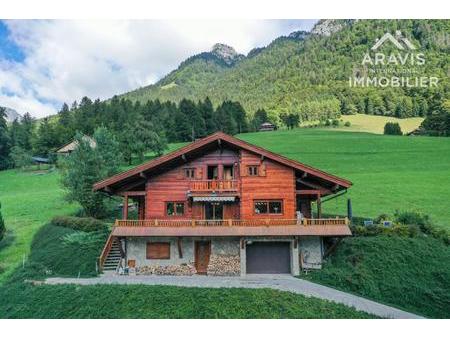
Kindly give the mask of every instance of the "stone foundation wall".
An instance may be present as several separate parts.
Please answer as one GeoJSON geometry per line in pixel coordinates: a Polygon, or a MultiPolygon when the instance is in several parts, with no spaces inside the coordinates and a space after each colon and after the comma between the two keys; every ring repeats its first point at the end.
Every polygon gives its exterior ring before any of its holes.
{"type": "Polygon", "coordinates": [[[300,238],[299,246],[300,248],[299,252],[300,260],[300,264],[302,268],[311,269],[320,269],[322,266],[322,238],[318,236],[305,236],[300,238]]]}
{"type": "Polygon", "coordinates": [[[158,265],[144,266],[136,268],[136,275],[174,275],[178,276],[187,275],[192,275],[196,274],[196,270],[194,265],[190,264],[182,264],[178,265],[164,265],[166,266],[158,265]]]}
{"type": "Polygon", "coordinates": [[[240,252],[239,247],[240,243],[239,239],[227,239],[217,238],[212,240],[211,245],[211,254],[207,272],[208,275],[217,276],[235,276],[240,275],[240,252]]]}
{"type": "Polygon", "coordinates": [[[207,275],[218,276],[236,276],[240,275],[240,255],[211,255],[207,271],[207,275]]]}

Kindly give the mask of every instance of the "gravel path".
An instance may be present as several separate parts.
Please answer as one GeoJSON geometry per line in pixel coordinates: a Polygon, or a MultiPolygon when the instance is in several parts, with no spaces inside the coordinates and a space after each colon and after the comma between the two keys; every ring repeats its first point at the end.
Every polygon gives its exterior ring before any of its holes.
{"type": "Polygon", "coordinates": [[[310,296],[343,304],[374,315],[385,318],[413,318],[418,319],[423,317],[347,293],[314,283],[287,275],[249,275],[245,277],[223,277],[201,276],[197,275],[193,276],[133,276],[101,275],[103,276],[92,278],[50,278],[46,280],[46,284],[73,284],[84,285],[107,284],[134,284],[157,285],[168,285],[186,287],[225,288],[268,288],[291,292],[307,296],[310,296]]]}

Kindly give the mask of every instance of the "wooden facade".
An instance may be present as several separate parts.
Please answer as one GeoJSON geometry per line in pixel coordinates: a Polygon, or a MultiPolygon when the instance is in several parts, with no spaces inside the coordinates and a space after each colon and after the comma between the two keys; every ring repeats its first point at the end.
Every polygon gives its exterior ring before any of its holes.
{"type": "MultiPolygon", "coordinates": [[[[222,133],[217,133],[195,142],[172,153],[105,180],[94,185],[94,190],[102,190],[110,194],[120,194],[124,196],[123,220],[129,219],[128,205],[131,201],[137,205],[137,220],[159,220],[177,226],[190,220],[201,221],[214,221],[218,224],[225,224],[224,220],[230,220],[230,224],[237,224],[242,220],[253,221],[267,224],[267,220],[291,220],[316,217],[321,219],[321,203],[322,197],[338,193],[352,186],[350,182],[252,145],[222,133]],[[316,202],[317,210],[314,216],[312,209],[312,202],[316,202]]],[[[204,223],[210,225],[214,222],[204,223]]]]}
{"type": "MultiPolygon", "coordinates": [[[[123,210],[122,219],[116,221],[112,232],[99,259],[99,266],[103,267],[106,257],[114,244],[114,239],[141,238],[158,238],[146,243],[146,262],[182,259],[182,238],[194,238],[194,259],[197,273],[207,273],[212,242],[216,238],[239,238],[243,244],[246,238],[278,238],[296,243],[301,236],[347,236],[351,234],[347,218],[322,218],[321,206],[323,197],[343,192],[351,186],[351,182],[279,155],[219,132],[190,144],[178,150],[97,183],[92,187],[97,191],[123,196],[123,210]],[[170,243],[160,238],[177,238],[178,255],[171,257],[170,243]],[[314,215],[312,206],[314,201],[317,207],[314,215]],[[130,213],[130,206],[135,207],[136,212],[130,213]]],[[[272,247],[286,248],[288,244],[279,242],[260,246],[261,251],[268,250],[272,247]]],[[[130,259],[134,267],[140,255],[136,251],[130,259]]],[[[254,262],[247,261],[250,272],[254,262]]],[[[293,272],[298,271],[293,260],[293,272]]],[[[297,250],[296,244],[290,249],[297,250]]]]}

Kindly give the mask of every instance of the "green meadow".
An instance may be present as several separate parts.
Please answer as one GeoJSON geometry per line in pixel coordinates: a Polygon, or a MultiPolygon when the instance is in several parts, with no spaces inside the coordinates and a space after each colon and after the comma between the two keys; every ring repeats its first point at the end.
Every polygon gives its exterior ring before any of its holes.
{"type": "Polygon", "coordinates": [[[391,214],[397,210],[417,210],[429,215],[437,226],[450,229],[450,208],[444,206],[448,205],[450,190],[450,138],[423,137],[389,136],[357,132],[344,132],[302,128],[293,130],[261,133],[241,134],[239,138],[266,148],[274,152],[350,180],[353,184],[346,194],[323,204],[324,213],[346,215],[346,199],[351,198],[354,216],[373,217],[383,213],[391,214]]]}
{"type": "MultiPolygon", "coordinates": [[[[6,237],[0,244],[0,307],[1,317],[89,318],[93,317],[204,318],[320,318],[327,311],[327,317],[340,318],[368,317],[366,315],[335,304],[279,292],[264,290],[230,290],[184,289],[167,287],[111,286],[76,287],[72,286],[33,286],[22,281],[26,279],[41,279],[50,276],[90,276],[95,274],[95,260],[101,249],[103,240],[93,239],[87,251],[80,252],[78,247],[62,243],[74,231],[47,225],[53,216],[72,214],[78,210],[77,205],[65,202],[57,171],[39,172],[9,170],[0,172],[0,200],[7,229],[6,237]],[[192,302],[177,310],[173,306],[163,310],[157,305],[162,301],[177,305],[185,299],[194,299],[199,292],[211,299],[207,306],[200,308],[192,302]],[[149,306],[137,312],[138,308],[124,299],[138,299],[149,306]],[[108,302],[108,294],[123,294],[124,302],[108,302]],[[142,293],[152,293],[155,297],[139,298],[142,293]]],[[[450,190],[450,138],[385,136],[358,132],[346,132],[304,128],[295,130],[237,135],[242,139],[288,157],[351,180],[354,184],[345,195],[323,204],[324,213],[346,215],[346,198],[352,198],[354,216],[373,217],[383,213],[391,214],[396,210],[418,210],[430,215],[433,223],[439,227],[450,229],[450,209],[446,207],[450,190]]],[[[448,288],[445,272],[447,266],[443,259],[448,257],[448,248],[430,237],[406,240],[370,239],[355,237],[346,239],[333,258],[326,264],[324,270],[307,277],[325,284],[433,317],[445,317],[449,306],[447,294],[448,288]],[[387,269],[387,279],[378,273],[392,259],[405,263],[418,256],[426,257],[406,268],[387,269]],[[402,297],[402,282],[404,278],[414,282],[413,294],[402,297]],[[387,250],[394,250],[379,264],[373,264],[387,250]],[[432,255],[425,255],[432,247],[440,249],[432,255]],[[428,277],[420,279],[426,269],[428,277]]],[[[184,144],[172,144],[170,150],[176,149],[184,144]]]]}

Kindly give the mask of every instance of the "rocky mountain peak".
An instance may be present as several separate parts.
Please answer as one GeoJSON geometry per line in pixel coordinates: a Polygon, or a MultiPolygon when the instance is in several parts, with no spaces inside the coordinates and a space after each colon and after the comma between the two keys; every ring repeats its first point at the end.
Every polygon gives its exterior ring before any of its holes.
{"type": "Polygon", "coordinates": [[[311,32],[313,34],[324,36],[329,36],[339,31],[348,24],[355,20],[339,20],[329,19],[325,19],[317,22],[317,23],[313,28],[311,32]]]}
{"type": "Polygon", "coordinates": [[[221,59],[226,63],[230,65],[243,58],[244,57],[242,54],[238,54],[234,48],[225,44],[220,43],[216,43],[212,48],[211,53],[221,59]]]}
{"type": "Polygon", "coordinates": [[[304,31],[295,31],[291,33],[290,33],[288,37],[292,39],[299,40],[304,40],[309,34],[308,32],[304,31]]]}

